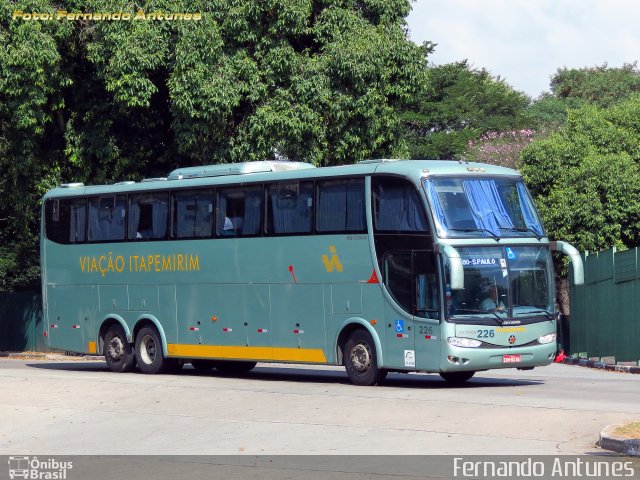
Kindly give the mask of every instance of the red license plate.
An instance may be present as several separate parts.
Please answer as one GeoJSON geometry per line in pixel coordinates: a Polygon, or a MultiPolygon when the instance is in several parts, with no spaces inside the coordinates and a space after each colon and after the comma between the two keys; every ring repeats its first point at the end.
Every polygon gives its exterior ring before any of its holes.
{"type": "Polygon", "coordinates": [[[511,354],[509,355],[503,355],[502,363],[517,363],[521,362],[521,355],[519,354],[511,354]]]}

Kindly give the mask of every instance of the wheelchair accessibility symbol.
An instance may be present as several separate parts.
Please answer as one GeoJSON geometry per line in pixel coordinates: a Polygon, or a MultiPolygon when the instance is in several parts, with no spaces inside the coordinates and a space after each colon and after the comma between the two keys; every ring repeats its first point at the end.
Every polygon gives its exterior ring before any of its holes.
{"type": "Polygon", "coordinates": [[[507,258],[510,260],[515,260],[517,259],[516,255],[512,250],[512,249],[508,247],[506,248],[507,258]]]}
{"type": "Polygon", "coordinates": [[[402,320],[396,320],[395,323],[395,331],[398,333],[403,333],[404,331],[404,321],[402,320]]]}

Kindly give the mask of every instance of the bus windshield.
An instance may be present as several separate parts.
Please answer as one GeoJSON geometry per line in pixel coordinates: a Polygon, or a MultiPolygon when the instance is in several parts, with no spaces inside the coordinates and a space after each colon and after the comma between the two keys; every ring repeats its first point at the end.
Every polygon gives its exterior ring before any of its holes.
{"type": "Polygon", "coordinates": [[[424,180],[424,185],[433,211],[438,237],[519,237],[534,236],[538,238],[544,237],[544,232],[524,183],[520,179],[512,177],[508,178],[454,178],[443,177],[424,180]]]}
{"type": "Polygon", "coordinates": [[[529,317],[538,316],[551,317],[553,304],[553,293],[551,281],[551,267],[550,254],[548,248],[527,246],[513,247],[477,247],[457,248],[461,255],[464,271],[464,289],[452,291],[447,287],[447,317],[455,321],[481,317],[495,319],[500,323],[507,318],[523,319],[529,317]]]}

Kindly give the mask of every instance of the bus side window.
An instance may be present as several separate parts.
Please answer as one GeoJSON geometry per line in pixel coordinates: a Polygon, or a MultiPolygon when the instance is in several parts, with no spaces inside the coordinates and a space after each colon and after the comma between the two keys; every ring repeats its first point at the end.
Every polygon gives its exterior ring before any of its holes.
{"type": "Polygon", "coordinates": [[[47,238],[57,243],[64,244],[83,243],[85,239],[86,209],[86,200],[82,199],[52,199],[46,201],[45,210],[45,229],[47,238]]]}
{"type": "Polygon", "coordinates": [[[213,229],[213,189],[206,190],[196,190],[176,191],[173,195],[173,230],[172,234],[174,238],[204,238],[211,237],[213,229]]]}
{"type": "Polygon", "coordinates": [[[361,233],[366,231],[364,191],[364,179],[354,179],[350,180],[341,180],[319,181],[317,185],[318,195],[316,227],[318,232],[344,232],[361,233]]]}
{"type": "Polygon", "coordinates": [[[416,190],[415,186],[406,180],[393,177],[373,177],[374,225],[378,232],[398,233],[405,232],[419,232],[428,233],[429,229],[424,206],[416,190]]]}
{"type": "Polygon", "coordinates": [[[89,199],[89,241],[95,242],[123,241],[125,237],[126,195],[116,195],[104,197],[94,197],[89,199]]]}
{"type": "Polygon", "coordinates": [[[167,234],[168,214],[168,193],[157,192],[153,193],[130,195],[128,239],[133,240],[165,239],[167,234]]]}
{"type": "Polygon", "coordinates": [[[267,207],[268,217],[267,232],[271,234],[290,234],[311,233],[312,229],[313,187],[313,182],[289,182],[285,183],[272,184],[267,186],[267,207]]]}
{"type": "Polygon", "coordinates": [[[219,189],[217,197],[216,218],[216,235],[219,237],[238,236],[255,236],[260,234],[263,207],[262,206],[262,186],[250,186],[248,187],[235,187],[219,189]]]}

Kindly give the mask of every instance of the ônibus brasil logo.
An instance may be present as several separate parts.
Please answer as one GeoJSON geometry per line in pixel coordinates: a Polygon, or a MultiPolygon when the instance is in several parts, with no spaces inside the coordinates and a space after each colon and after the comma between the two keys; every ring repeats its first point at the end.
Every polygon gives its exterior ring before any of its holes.
{"type": "Polygon", "coordinates": [[[44,460],[40,460],[36,457],[31,458],[27,456],[10,456],[8,461],[9,469],[9,476],[11,480],[18,478],[37,480],[67,480],[67,471],[73,468],[72,461],[61,461],[50,458],[44,460]]]}

